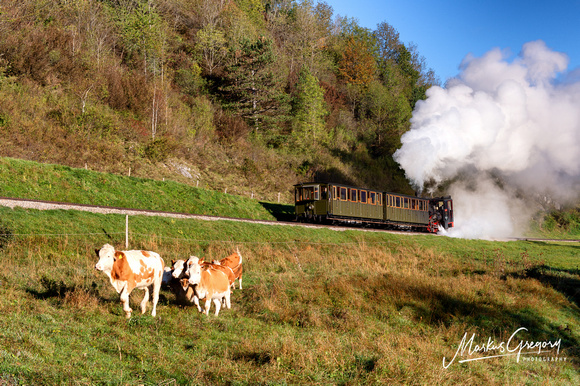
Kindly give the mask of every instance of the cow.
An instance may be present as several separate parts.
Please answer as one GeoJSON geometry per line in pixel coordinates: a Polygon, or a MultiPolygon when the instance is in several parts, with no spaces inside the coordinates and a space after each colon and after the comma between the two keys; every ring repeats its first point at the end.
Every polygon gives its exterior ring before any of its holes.
{"type": "Polygon", "coordinates": [[[243,271],[242,266],[242,255],[237,247],[236,252],[225,258],[219,261],[215,260],[211,263],[227,267],[230,271],[234,278],[231,282],[232,288],[235,289],[235,285],[234,280],[238,279],[240,291],[242,288],[242,275],[243,271]]]}
{"type": "Polygon", "coordinates": [[[140,305],[142,314],[146,312],[146,308],[149,297],[149,287],[153,287],[153,306],[151,315],[155,317],[160,288],[163,278],[165,265],[163,260],[158,253],[149,251],[136,250],[124,251],[116,251],[114,247],[106,243],[100,250],[95,250],[99,260],[95,266],[97,270],[102,271],[108,276],[112,285],[119,294],[127,318],[130,318],[132,310],[129,305],[129,296],[134,288],[143,289],[145,293],[140,305]]]}
{"type": "Polygon", "coordinates": [[[172,265],[168,279],[168,286],[171,292],[175,294],[178,303],[187,305],[193,303],[197,306],[199,313],[201,309],[199,305],[199,301],[192,286],[189,285],[188,279],[189,279],[186,273],[186,260],[171,260],[172,265]]]}
{"type": "Polygon", "coordinates": [[[198,257],[193,257],[188,262],[188,273],[189,277],[188,284],[193,287],[196,295],[200,300],[205,299],[204,313],[209,316],[212,299],[216,308],[215,315],[218,316],[222,299],[225,299],[226,308],[231,308],[230,299],[230,283],[227,274],[221,269],[216,268],[211,265],[204,269],[200,264],[198,257]]]}

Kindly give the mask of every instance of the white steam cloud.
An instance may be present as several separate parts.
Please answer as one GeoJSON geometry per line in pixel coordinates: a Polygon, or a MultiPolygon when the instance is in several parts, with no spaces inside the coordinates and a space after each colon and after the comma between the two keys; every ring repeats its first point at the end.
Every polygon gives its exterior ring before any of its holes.
{"type": "Polygon", "coordinates": [[[469,56],[464,59],[459,76],[447,82],[446,88],[433,87],[427,91],[427,100],[418,102],[411,121],[411,130],[402,136],[402,147],[395,154],[395,159],[418,190],[427,183],[432,186],[451,181],[449,192],[453,196],[455,207],[455,227],[449,235],[473,238],[483,238],[516,235],[533,211],[529,199],[549,198],[562,203],[577,199],[580,186],[580,82],[563,78],[569,62],[566,55],[549,49],[542,40],[524,44],[521,54],[512,61],[504,51],[494,49],[480,58],[469,56]]]}

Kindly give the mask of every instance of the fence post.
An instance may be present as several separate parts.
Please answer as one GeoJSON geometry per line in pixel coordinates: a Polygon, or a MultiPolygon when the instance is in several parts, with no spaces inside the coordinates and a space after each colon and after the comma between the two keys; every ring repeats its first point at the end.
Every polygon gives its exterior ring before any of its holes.
{"type": "Polygon", "coordinates": [[[128,234],[128,215],[126,215],[126,224],[125,239],[126,249],[127,251],[129,247],[128,234]]]}

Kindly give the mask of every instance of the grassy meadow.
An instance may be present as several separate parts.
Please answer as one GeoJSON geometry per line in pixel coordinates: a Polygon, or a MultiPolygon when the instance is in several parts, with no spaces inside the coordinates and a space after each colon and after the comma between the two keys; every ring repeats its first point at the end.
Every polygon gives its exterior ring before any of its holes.
{"type": "Polygon", "coordinates": [[[244,289],[232,293],[232,309],[222,309],[219,317],[200,315],[193,307],[177,305],[172,293],[162,289],[157,318],[137,313],[142,291],[132,293],[133,318],[126,321],[117,295],[103,273],[95,271],[95,250],[107,242],[124,249],[124,216],[59,210],[45,211],[0,207],[0,264],[0,384],[122,384],[126,385],[309,384],[575,384],[580,381],[579,284],[578,243],[508,242],[504,243],[385,233],[244,224],[227,221],[203,221],[133,216],[129,218],[130,248],[158,251],[166,262],[193,254],[208,259],[225,257],[238,246],[244,258],[244,289]],[[475,343],[484,345],[490,337],[497,343],[505,341],[521,326],[528,330],[517,334],[518,341],[561,341],[560,362],[529,361],[511,356],[459,363],[457,358],[446,370],[442,364],[454,357],[463,336],[476,334],[475,343]]]}
{"type": "Polygon", "coordinates": [[[199,188],[172,181],[163,181],[105,173],[59,165],[40,163],[4,157],[0,159],[0,196],[96,205],[102,205],[118,207],[176,212],[267,220],[288,216],[288,211],[294,208],[287,205],[266,203],[251,199],[212,190],[199,188]]]}

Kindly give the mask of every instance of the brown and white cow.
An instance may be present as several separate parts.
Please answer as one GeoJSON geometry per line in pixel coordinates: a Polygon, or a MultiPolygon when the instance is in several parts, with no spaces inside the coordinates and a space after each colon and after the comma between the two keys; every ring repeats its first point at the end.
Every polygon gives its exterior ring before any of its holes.
{"type": "Polygon", "coordinates": [[[235,290],[235,285],[234,280],[238,278],[239,288],[242,289],[242,275],[243,271],[242,266],[242,255],[237,247],[236,252],[225,258],[219,261],[214,259],[213,264],[217,264],[227,268],[231,271],[231,275],[235,279],[230,281],[230,283],[235,290]]]}
{"type": "Polygon", "coordinates": [[[129,305],[129,295],[135,287],[145,291],[143,299],[140,304],[142,313],[146,313],[146,308],[149,297],[149,287],[153,287],[153,301],[152,316],[156,316],[156,307],[164,272],[164,261],[156,252],[136,250],[126,251],[116,251],[114,247],[106,243],[100,250],[95,250],[99,260],[95,266],[96,269],[104,272],[109,278],[112,285],[119,294],[127,318],[130,318],[132,310],[129,305]]]}
{"type": "Polygon", "coordinates": [[[193,287],[197,297],[201,300],[205,300],[204,314],[209,315],[212,300],[216,309],[215,313],[216,317],[219,313],[222,299],[225,299],[226,308],[231,308],[230,299],[230,283],[227,275],[223,270],[212,266],[211,264],[204,268],[200,265],[198,258],[189,258],[188,265],[189,285],[193,287]]]}

